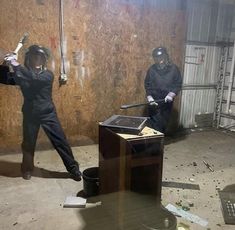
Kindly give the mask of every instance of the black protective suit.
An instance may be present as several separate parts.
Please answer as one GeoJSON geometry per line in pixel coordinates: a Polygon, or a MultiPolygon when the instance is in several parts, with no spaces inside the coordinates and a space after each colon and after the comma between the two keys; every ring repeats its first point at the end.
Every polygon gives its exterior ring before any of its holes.
{"type": "MultiPolygon", "coordinates": [[[[161,70],[157,68],[156,64],[154,64],[148,69],[145,80],[145,85],[146,95],[151,95],[154,100],[160,100],[165,98],[170,91],[176,94],[180,91],[182,84],[182,78],[179,70],[177,66],[173,64],[168,65],[163,69],[161,70]]],[[[150,124],[153,128],[161,132],[165,133],[167,126],[171,113],[173,105],[173,102],[160,102],[158,108],[155,106],[149,106],[150,124]]]]}
{"type": "Polygon", "coordinates": [[[24,98],[24,103],[22,108],[23,116],[23,136],[22,149],[23,155],[22,168],[22,172],[32,171],[34,167],[34,163],[33,163],[35,147],[38,133],[40,126],[42,127],[54,147],[60,155],[67,170],[72,173],[79,170],[78,164],[75,160],[72,151],[64,134],[63,130],[57,117],[56,110],[52,100],[52,88],[54,76],[52,72],[48,70],[43,70],[38,73],[36,73],[20,65],[13,67],[15,73],[9,73],[7,81],[1,83],[19,85],[24,98]]]}

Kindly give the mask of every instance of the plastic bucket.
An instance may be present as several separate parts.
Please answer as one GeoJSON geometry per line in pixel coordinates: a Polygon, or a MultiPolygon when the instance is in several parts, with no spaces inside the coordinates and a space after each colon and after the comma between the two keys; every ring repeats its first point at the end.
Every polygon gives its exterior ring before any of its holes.
{"type": "Polygon", "coordinates": [[[84,194],[88,197],[95,196],[99,194],[99,176],[98,167],[90,167],[92,168],[85,169],[82,174],[83,180],[83,188],[84,194]]]}

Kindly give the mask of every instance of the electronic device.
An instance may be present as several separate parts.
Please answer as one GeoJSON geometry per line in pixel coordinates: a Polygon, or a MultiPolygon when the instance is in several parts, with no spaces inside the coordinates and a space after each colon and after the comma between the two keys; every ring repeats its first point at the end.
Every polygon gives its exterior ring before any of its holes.
{"type": "Polygon", "coordinates": [[[116,132],[123,133],[133,134],[138,135],[142,130],[145,126],[148,119],[147,117],[142,117],[128,116],[118,115],[114,115],[112,116],[100,124],[103,126],[107,127],[116,132]]]}
{"type": "Polygon", "coordinates": [[[230,224],[235,225],[235,192],[221,191],[219,191],[220,200],[221,200],[222,209],[224,220],[226,224],[230,224]]]}

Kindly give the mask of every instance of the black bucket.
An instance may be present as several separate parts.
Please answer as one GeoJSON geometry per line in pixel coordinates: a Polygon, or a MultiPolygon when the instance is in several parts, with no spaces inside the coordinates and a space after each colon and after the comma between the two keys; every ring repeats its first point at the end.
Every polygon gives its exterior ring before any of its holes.
{"type": "Polygon", "coordinates": [[[95,196],[99,194],[99,176],[98,167],[94,167],[86,169],[85,169],[82,174],[83,180],[83,187],[84,193],[86,196],[87,197],[95,196]]]}

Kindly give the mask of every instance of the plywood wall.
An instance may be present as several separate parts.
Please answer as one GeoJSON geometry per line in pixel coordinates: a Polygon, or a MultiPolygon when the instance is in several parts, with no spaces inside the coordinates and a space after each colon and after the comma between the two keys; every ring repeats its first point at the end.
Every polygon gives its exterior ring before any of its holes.
{"type": "MultiPolygon", "coordinates": [[[[64,0],[64,8],[65,58],[67,63],[68,79],[67,84],[60,87],[58,82],[61,63],[60,55],[59,24],[59,0],[1,0],[0,15],[0,55],[9,50],[13,50],[24,32],[30,32],[29,40],[26,46],[33,44],[40,44],[50,48],[53,53],[49,66],[55,73],[55,79],[53,91],[53,97],[61,123],[71,144],[81,144],[94,143],[97,139],[98,122],[106,119],[114,114],[133,115],[143,115],[143,109],[132,109],[124,112],[119,109],[122,104],[137,103],[145,101],[144,80],[147,68],[152,64],[151,53],[152,49],[161,45],[166,46],[174,62],[181,68],[184,49],[185,27],[185,15],[183,10],[163,10],[157,7],[151,7],[147,0],[138,5],[137,1],[117,0],[64,0]]],[[[7,151],[19,149],[22,137],[21,122],[22,118],[21,113],[22,97],[20,91],[17,87],[0,85],[0,148],[7,151]]],[[[47,139],[44,134],[40,133],[38,143],[38,148],[46,145],[47,139]]],[[[22,61],[24,49],[18,58],[22,61]]]]}

